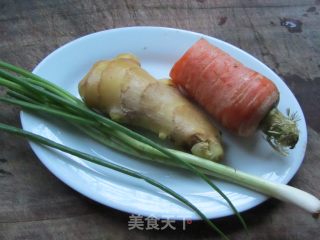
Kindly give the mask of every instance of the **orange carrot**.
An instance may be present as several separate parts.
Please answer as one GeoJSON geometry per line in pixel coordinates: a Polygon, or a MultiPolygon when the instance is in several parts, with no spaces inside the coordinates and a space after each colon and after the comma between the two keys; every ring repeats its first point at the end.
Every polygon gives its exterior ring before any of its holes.
{"type": "MultiPolygon", "coordinates": [[[[274,83],[262,75],[248,68],[228,54],[220,49],[212,45],[204,39],[200,39],[176,62],[171,70],[170,75],[175,85],[181,88],[217,120],[221,125],[240,136],[248,136],[253,134],[257,129],[262,121],[277,104],[279,99],[279,93],[274,83]]],[[[275,126],[268,126],[264,131],[271,131],[270,127],[274,129],[275,126]]],[[[294,145],[291,141],[289,146],[294,147],[297,140],[297,136],[294,145]]]]}

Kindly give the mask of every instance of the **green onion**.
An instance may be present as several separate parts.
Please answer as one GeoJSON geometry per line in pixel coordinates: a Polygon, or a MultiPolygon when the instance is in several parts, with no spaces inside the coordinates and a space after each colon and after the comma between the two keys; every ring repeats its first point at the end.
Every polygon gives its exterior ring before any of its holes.
{"type": "MultiPolygon", "coordinates": [[[[298,189],[283,184],[271,182],[261,178],[242,172],[230,167],[217,163],[183,152],[171,149],[166,149],[174,154],[178,155],[186,161],[196,167],[200,171],[208,175],[237,184],[280,200],[294,204],[317,216],[320,210],[320,204],[318,199],[310,194],[298,189]]],[[[142,151],[146,151],[153,157],[144,156],[137,152],[128,152],[130,151],[135,151],[131,149],[124,150],[125,145],[121,145],[121,143],[110,145],[110,142],[106,142],[106,137],[94,129],[82,128],[82,130],[87,134],[92,134],[92,138],[96,139],[99,142],[115,149],[119,151],[125,152],[136,157],[141,157],[147,160],[154,161],[177,167],[186,168],[181,165],[170,162],[168,158],[160,152],[154,149],[149,146],[128,137],[127,141],[136,149],[142,151]]],[[[53,111],[39,107],[40,106],[35,105],[34,110],[42,111],[53,114],[56,116],[61,116],[70,121],[75,119],[64,113],[56,113],[59,111],[53,111]]],[[[0,97],[0,101],[4,101],[21,106],[28,106],[22,104],[17,100],[0,97]]],[[[88,125],[92,125],[92,122],[83,118],[80,122],[88,125]]],[[[26,108],[30,110],[34,108],[26,108]]]]}
{"type": "MultiPolygon", "coordinates": [[[[136,133],[129,129],[88,109],[82,102],[58,87],[26,71],[6,63],[0,62],[1,67],[7,69],[14,71],[15,74],[19,73],[24,75],[22,77],[10,74],[10,73],[0,69],[0,75],[5,81],[0,82],[0,84],[10,81],[25,91],[17,91],[17,88],[11,87],[9,83],[5,85],[9,90],[9,95],[14,97],[14,99],[2,98],[0,100],[10,103],[22,106],[24,108],[31,109],[52,114],[66,118],[73,123],[81,124],[88,123],[87,120],[96,122],[93,130],[99,129],[109,137],[112,136],[118,140],[122,141],[130,138],[134,141],[147,145],[146,149],[154,148],[154,149],[168,158],[182,164],[187,168],[192,171],[200,177],[206,182],[224,198],[231,207],[240,220],[246,231],[247,227],[244,221],[231,202],[220,189],[213,184],[206,175],[187,162],[182,158],[141,135],[136,133]]],[[[129,144],[125,142],[127,148],[129,155],[133,152],[129,144]]],[[[100,140],[104,141],[100,135],[100,140]]],[[[107,145],[111,143],[106,141],[107,145]]]]}
{"type": "MultiPolygon", "coordinates": [[[[315,216],[319,216],[320,212],[320,201],[314,196],[301,190],[282,184],[271,182],[261,178],[244,173],[233,168],[198,157],[184,152],[162,147],[150,140],[115,122],[100,115],[86,107],[83,102],[64,90],[40,77],[18,67],[0,61],[0,67],[23,76],[17,76],[0,69],[0,85],[6,86],[9,89],[7,95],[12,98],[1,97],[0,101],[21,106],[22,108],[63,118],[97,141],[107,146],[136,157],[190,170],[199,176],[221,195],[228,203],[238,217],[245,229],[247,229],[245,222],[227,197],[208,179],[207,175],[231,182],[286,202],[292,203],[310,212],[315,216]]],[[[197,212],[201,218],[208,223],[204,215],[197,212]]]]}
{"type": "MultiPolygon", "coordinates": [[[[79,102],[68,100],[72,97],[65,98],[60,96],[63,94],[57,94],[60,90],[60,88],[51,84],[47,84],[47,81],[42,80],[38,78],[29,80],[30,78],[15,76],[3,70],[0,70],[0,76],[4,77],[9,80],[10,80],[31,92],[32,95],[41,96],[47,98],[48,102],[52,102],[64,107],[68,109],[72,109],[75,114],[80,114],[84,116],[89,119],[95,120],[99,126],[105,127],[106,131],[116,135],[116,131],[121,132],[136,140],[148,145],[156,149],[173,160],[184,165],[194,173],[204,180],[204,181],[222,196],[237,216],[245,229],[248,229],[244,221],[232,203],[222,191],[204,174],[196,169],[194,166],[165,148],[145,137],[115,122],[110,119],[106,118],[87,108],[83,103],[79,104],[79,102]],[[55,91],[51,91],[54,86],[55,91]],[[41,84],[37,83],[41,80],[41,84]]],[[[4,64],[6,65],[1,67],[8,67],[9,64],[4,64]]],[[[30,73],[26,76],[30,77],[30,73]]]]}
{"type": "Polygon", "coordinates": [[[93,163],[106,167],[135,178],[141,179],[165,192],[180,201],[193,210],[211,227],[218,232],[220,236],[224,239],[228,239],[228,237],[214,224],[194,205],[188,200],[176,192],[157,181],[153,179],[143,175],[138,172],[132,170],[112,163],[94,156],[85,153],[68,147],[48,139],[21,129],[17,128],[4,124],[0,123],[0,130],[16,135],[22,136],[34,142],[51,147],[78,157],[93,163]]]}

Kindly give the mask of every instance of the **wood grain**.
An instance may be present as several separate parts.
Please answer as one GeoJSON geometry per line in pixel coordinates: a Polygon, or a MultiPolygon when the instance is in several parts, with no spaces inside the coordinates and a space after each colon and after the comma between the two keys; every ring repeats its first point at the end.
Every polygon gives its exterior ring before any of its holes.
{"type": "MultiPolygon", "coordinates": [[[[306,156],[303,165],[290,184],[308,191],[320,197],[319,151],[320,139],[318,132],[320,131],[320,96],[317,92],[320,88],[320,41],[319,20],[320,2],[291,0],[269,1],[232,0],[223,1],[213,0],[183,1],[167,0],[87,1],[63,0],[55,1],[18,0],[0,2],[0,58],[4,60],[31,70],[42,59],[56,48],[72,40],[89,33],[119,27],[142,25],[162,26],[180,28],[204,33],[229,42],[252,54],[270,67],[283,78],[294,93],[301,104],[307,120],[309,139],[306,156]],[[302,32],[291,33],[280,23],[283,18],[298,20],[302,22],[302,32]]],[[[95,203],[72,190],[62,183],[41,165],[25,141],[0,132],[0,239],[153,239],[210,239],[213,233],[201,222],[195,222],[188,226],[187,231],[182,231],[180,222],[175,231],[128,231],[128,215],[95,203]]],[[[260,206],[245,213],[244,216],[248,223],[252,239],[318,239],[319,222],[304,212],[292,206],[274,200],[270,200],[260,206]]],[[[232,239],[248,239],[235,218],[231,217],[216,221],[232,239]]],[[[0,104],[0,121],[19,125],[18,108],[0,104]]]]}

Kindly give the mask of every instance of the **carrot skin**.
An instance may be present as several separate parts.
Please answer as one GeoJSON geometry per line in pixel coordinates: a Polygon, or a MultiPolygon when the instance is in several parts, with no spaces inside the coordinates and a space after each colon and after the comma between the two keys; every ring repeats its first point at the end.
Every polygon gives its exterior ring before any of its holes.
{"type": "Polygon", "coordinates": [[[175,84],[180,87],[192,98],[197,102],[219,122],[227,129],[241,136],[248,136],[253,134],[257,129],[262,120],[272,108],[277,104],[279,97],[279,93],[274,83],[262,75],[247,67],[220,49],[210,44],[204,39],[200,39],[176,62],[170,72],[170,76],[175,84]]]}

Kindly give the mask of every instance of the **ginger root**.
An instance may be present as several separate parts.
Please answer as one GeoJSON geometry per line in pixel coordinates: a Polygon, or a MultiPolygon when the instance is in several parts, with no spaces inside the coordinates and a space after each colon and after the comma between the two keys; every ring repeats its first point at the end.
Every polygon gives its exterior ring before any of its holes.
{"type": "Polygon", "coordinates": [[[176,146],[185,147],[195,155],[215,161],[221,160],[223,154],[223,150],[220,141],[220,133],[212,124],[204,113],[183,96],[179,92],[172,84],[170,80],[162,81],[157,80],[140,67],[140,62],[134,55],[128,54],[122,54],[111,60],[100,61],[94,64],[91,69],[79,84],[79,91],[81,96],[88,107],[96,109],[107,115],[113,120],[122,123],[140,127],[153,131],[162,139],[170,139],[176,146]]]}

